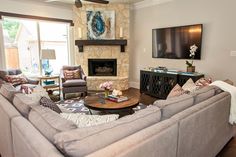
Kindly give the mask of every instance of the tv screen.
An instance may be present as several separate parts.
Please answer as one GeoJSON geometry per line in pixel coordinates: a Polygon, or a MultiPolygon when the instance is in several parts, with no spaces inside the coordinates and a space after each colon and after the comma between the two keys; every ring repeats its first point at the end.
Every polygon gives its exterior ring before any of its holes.
{"type": "Polygon", "coordinates": [[[159,58],[180,59],[190,59],[190,53],[189,51],[191,46],[195,44],[198,48],[195,54],[194,60],[195,59],[201,59],[201,52],[202,32],[203,26],[202,24],[199,24],[195,25],[181,26],[177,27],[165,28],[153,29],[152,32],[152,57],[155,58],[159,58]]]}

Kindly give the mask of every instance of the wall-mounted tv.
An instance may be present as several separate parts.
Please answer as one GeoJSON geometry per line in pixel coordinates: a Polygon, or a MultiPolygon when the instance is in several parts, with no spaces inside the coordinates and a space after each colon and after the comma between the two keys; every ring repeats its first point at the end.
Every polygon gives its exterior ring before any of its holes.
{"type": "Polygon", "coordinates": [[[164,28],[153,29],[152,32],[152,57],[155,58],[159,58],[180,59],[190,59],[190,51],[189,53],[190,46],[195,44],[198,48],[194,59],[201,59],[201,49],[202,39],[203,25],[201,24],[195,24],[197,25],[180,26],[176,27],[164,28]]]}

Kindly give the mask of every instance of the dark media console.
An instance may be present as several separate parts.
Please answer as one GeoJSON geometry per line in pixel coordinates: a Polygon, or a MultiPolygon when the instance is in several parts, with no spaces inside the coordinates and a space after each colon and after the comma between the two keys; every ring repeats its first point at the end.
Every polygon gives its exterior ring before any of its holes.
{"type": "Polygon", "coordinates": [[[140,92],[158,98],[162,99],[166,99],[169,93],[176,84],[179,84],[181,87],[190,77],[195,82],[199,79],[205,76],[203,75],[205,74],[195,73],[175,72],[166,71],[160,72],[161,71],[156,72],[148,70],[141,70],[140,73],[140,92]]]}

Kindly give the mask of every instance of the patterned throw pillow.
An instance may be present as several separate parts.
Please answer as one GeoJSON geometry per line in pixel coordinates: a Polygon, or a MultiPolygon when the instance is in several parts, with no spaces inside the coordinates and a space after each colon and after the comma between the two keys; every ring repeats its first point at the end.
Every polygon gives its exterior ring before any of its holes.
{"type": "Polygon", "coordinates": [[[64,118],[73,122],[77,125],[78,128],[81,128],[95,126],[102,124],[103,124],[117,120],[119,117],[119,115],[117,114],[101,115],[87,115],[79,113],[63,113],[59,114],[64,118]]]}
{"type": "Polygon", "coordinates": [[[45,107],[49,108],[54,111],[58,113],[62,113],[62,111],[60,109],[52,100],[45,97],[42,97],[40,100],[40,105],[44,106],[45,107]]]}
{"type": "Polygon", "coordinates": [[[64,76],[66,80],[75,79],[81,79],[81,73],[79,69],[75,70],[65,70],[64,72],[64,76]]]}
{"type": "Polygon", "coordinates": [[[201,88],[207,86],[212,83],[212,79],[210,78],[200,78],[199,80],[195,82],[196,86],[200,87],[201,88]]]}
{"type": "Polygon", "coordinates": [[[196,85],[191,78],[182,86],[182,88],[184,91],[188,91],[192,93],[193,92],[194,92],[198,89],[200,88],[197,86],[196,85]]]}
{"type": "Polygon", "coordinates": [[[5,76],[6,80],[6,81],[10,83],[14,86],[27,83],[28,82],[26,78],[23,74],[18,74],[20,75],[7,75],[5,76]]]}
{"type": "Polygon", "coordinates": [[[181,96],[182,95],[186,93],[179,84],[176,84],[176,85],[171,91],[167,97],[167,99],[173,97],[181,96]]]}
{"type": "Polygon", "coordinates": [[[33,90],[33,88],[25,85],[21,85],[20,91],[25,94],[32,94],[33,90]]]}

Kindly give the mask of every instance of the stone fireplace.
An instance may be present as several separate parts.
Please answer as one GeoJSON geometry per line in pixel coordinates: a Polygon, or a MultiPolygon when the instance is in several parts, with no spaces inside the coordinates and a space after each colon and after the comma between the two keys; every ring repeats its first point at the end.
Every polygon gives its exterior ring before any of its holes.
{"type": "Polygon", "coordinates": [[[91,76],[117,76],[117,59],[88,59],[88,75],[91,76]]]}
{"type": "Polygon", "coordinates": [[[79,52],[78,46],[75,45],[75,65],[81,65],[84,71],[87,76],[87,82],[88,90],[102,90],[98,85],[107,81],[113,81],[113,89],[126,90],[129,86],[128,82],[129,80],[129,69],[130,39],[130,19],[129,21],[130,13],[130,6],[127,4],[113,4],[103,5],[95,4],[97,5],[91,4],[83,4],[82,8],[73,7],[74,17],[73,22],[74,20],[74,32],[75,40],[77,40],[79,36],[79,27],[82,31],[81,37],[82,36],[80,40],[87,40],[87,17],[86,10],[115,10],[115,39],[120,39],[120,31],[119,31],[122,26],[123,30],[123,39],[126,39],[128,44],[125,48],[125,52],[121,52],[121,49],[119,45],[85,45],[83,48],[83,52],[79,52]],[[92,65],[91,65],[90,61],[94,61],[92,65]],[[113,61],[114,58],[117,61],[113,61]],[[94,62],[98,60],[100,62],[94,62]],[[106,60],[104,63],[104,59],[106,60]]]}

